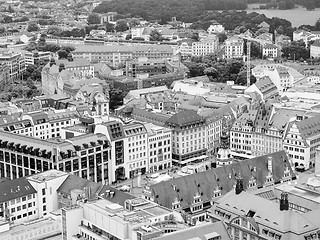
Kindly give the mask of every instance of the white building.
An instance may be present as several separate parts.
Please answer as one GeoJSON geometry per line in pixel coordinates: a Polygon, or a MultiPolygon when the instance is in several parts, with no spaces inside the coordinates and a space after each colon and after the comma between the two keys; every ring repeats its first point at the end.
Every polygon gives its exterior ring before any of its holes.
{"type": "Polygon", "coordinates": [[[229,38],[225,41],[225,45],[224,58],[227,59],[238,58],[242,58],[243,54],[244,43],[242,39],[236,36],[234,36],[229,38]]]}
{"type": "Polygon", "coordinates": [[[149,172],[153,172],[169,168],[172,166],[172,157],[171,159],[172,151],[171,145],[172,143],[172,133],[171,129],[163,127],[158,126],[151,123],[144,124],[148,134],[148,149],[149,155],[148,153],[149,163],[149,172]]]}
{"type": "Polygon", "coordinates": [[[198,42],[193,42],[192,45],[192,55],[195,56],[202,56],[215,53],[218,49],[219,45],[219,40],[217,36],[216,35],[212,35],[198,42]]]}
{"type": "Polygon", "coordinates": [[[265,44],[264,43],[262,50],[262,55],[268,58],[277,58],[279,55],[279,50],[277,46],[273,44],[267,44],[269,43],[265,44]]]}
{"type": "Polygon", "coordinates": [[[319,58],[320,56],[320,41],[318,40],[319,41],[315,41],[312,45],[311,43],[310,50],[310,57],[317,58],[319,58]]]}
{"type": "Polygon", "coordinates": [[[218,33],[223,33],[225,30],[226,29],[222,26],[224,25],[222,25],[217,22],[213,23],[212,23],[207,30],[207,31],[209,34],[218,33]]]}

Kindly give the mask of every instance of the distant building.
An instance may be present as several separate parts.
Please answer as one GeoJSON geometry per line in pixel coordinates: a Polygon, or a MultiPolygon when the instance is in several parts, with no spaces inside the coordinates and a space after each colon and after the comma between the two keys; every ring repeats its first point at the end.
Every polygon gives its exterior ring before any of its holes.
{"type": "Polygon", "coordinates": [[[311,43],[310,50],[310,57],[315,58],[319,58],[320,56],[320,40],[315,41],[312,45],[311,43]]]}
{"type": "Polygon", "coordinates": [[[280,53],[279,55],[279,50],[277,46],[273,44],[264,44],[262,48],[262,55],[268,58],[275,58],[279,57],[280,53]]]}
{"type": "Polygon", "coordinates": [[[10,78],[11,80],[15,80],[20,78],[22,73],[24,72],[26,68],[24,59],[20,53],[15,53],[7,49],[0,49],[0,63],[5,63],[9,68],[10,74],[10,78]]]}
{"type": "Polygon", "coordinates": [[[11,81],[10,74],[10,68],[7,64],[3,62],[4,63],[0,63],[0,90],[4,90],[2,89],[11,81]]]}
{"type": "Polygon", "coordinates": [[[217,52],[219,45],[219,40],[217,36],[215,35],[210,35],[208,37],[197,42],[193,42],[192,45],[192,55],[195,56],[202,56],[210,54],[213,54],[217,52]]]}
{"type": "Polygon", "coordinates": [[[242,58],[243,54],[244,43],[242,39],[238,37],[234,36],[227,39],[224,44],[224,53],[223,55],[225,59],[240,58],[242,58]]]}
{"type": "Polygon", "coordinates": [[[40,52],[36,51],[30,52],[26,51],[24,54],[24,57],[26,66],[30,65],[34,65],[38,63],[42,60],[46,62],[48,62],[52,57],[52,53],[50,52],[40,52]]]}
{"type": "Polygon", "coordinates": [[[219,24],[218,22],[213,20],[211,24],[207,30],[208,33],[210,34],[217,33],[221,33],[225,31],[225,27],[224,29],[223,25],[219,24]]]}

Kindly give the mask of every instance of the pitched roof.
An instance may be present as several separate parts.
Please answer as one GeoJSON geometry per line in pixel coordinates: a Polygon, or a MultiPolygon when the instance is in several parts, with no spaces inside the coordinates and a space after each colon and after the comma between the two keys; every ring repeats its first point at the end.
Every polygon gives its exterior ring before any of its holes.
{"type": "Polygon", "coordinates": [[[170,125],[174,125],[180,127],[187,125],[198,123],[203,121],[203,118],[198,115],[197,112],[196,112],[192,110],[184,110],[175,114],[166,121],[166,124],[170,125]]]}
{"type": "Polygon", "coordinates": [[[124,202],[128,199],[132,199],[135,198],[135,197],[129,194],[114,188],[108,185],[104,185],[101,190],[100,190],[98,194],[99,196],[112,202],[124,206],[124,202]],[[112,197],[108,194],[105,193],[107,192],[114,192],[113,196],[112,197]]]}
{"type": "Polygon", "coordinates": [[[302,234],[309,231],[317,229],[317,227],[310,221],[305,218],[304,215],[296,211],[289,209],[291,210],[280,211],[279,203],[272,201],[244,191],[237,195],[234,191],[230,191],[230,192],[221,198],[217,202],[219,207],[221,207],[224,209],[232,209],[231,212],[238,212],[242,215],[252,210],[256,212],[254,216],[255,221],[264,225],[267,224],[267,226],[272,225],[274,229],[276,229],[282,232],[292,232],[298,235],[302,234]]]}
{"type": "Polygon", "coordinates": [[[71,194],[71,190],[78,189],[82,190],[86,187],[90,187],[92,196],[94,196],[102,186],[101,184],[95,182],[70,174],[61,185],[57,190],[57,192],[59,192],[67,194],[71,194]]]}
{"type": "Polygon", "coordinates": [[[311,137],[320,133],[320,115],[316,115],[316,116],[309,118],[306,119],[301,121],[295,122],[296,125],[299,130],[302,137],[302,138],[307,139],[305,138],[311,137]]]}
{"type": "Polygon", "coordinates": [[[30,194],[36,193],[36,191],[29,182],[26,178],[22,177],[23,178],[19,178],[12,180],[8,180],[0,183],[0,203],[1,203],[25,196],[29,195],[30,194]]]}
{"type": "Polygon", "coordinates": [[[190,175],[155,184],[150,186],[156,202],[165,207],[172,208],[172,203],[178,198],[182,207],[185,208],[189,206],[193,201],[193,197],[196,193],[200,193],[201,197],[204,202],[212,200],[215,190],[220,189],[223,196],[233,188],[237,177],[240,176],[243,178],[244,186],[248,186],[249,179],[254,178],[258,187],[264,186],[269,171],[268,168],[268,157],[272,157],[272,171],[274,182],[278,182],[283,178],[285,169],[288,167],[291,173],[291,177],[295,175],[291,168],[285,151],[280,151],[274,153],[246,160],[221,167],[190,175]],[[172,186],[172,185],[178,186],[175,191],[172,186]]]}

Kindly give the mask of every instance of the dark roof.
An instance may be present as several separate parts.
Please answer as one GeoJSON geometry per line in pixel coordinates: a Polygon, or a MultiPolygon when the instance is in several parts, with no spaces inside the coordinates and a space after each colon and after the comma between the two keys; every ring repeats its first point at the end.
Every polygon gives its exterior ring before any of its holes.
{"type": "Polygon", "coordinates": [[[26,178],[22,177],[23,178],[19,178],[12,180],[8,180],[0,183],[0,203],[1,203],[25,196],[36,193],[36,191],[26,178]]]}
{"type": "Polygon", "coordinates": [[[166,124],[180,127],[186,126],[191,124],[200,123],[204,121],[202,117],[197,114],[198,113],[192,110],[184,110],[175,114],[166,121],[166,124]]]}
{"type": "Polygon", "coordinates": [[[71,194],[71,190],[78,189],[82,190],[86,187],[90,187],[92,196],[95,196],[98,191],[102,186],[101,184],[88,180],[84,179],[74,175],[69,175],[61,185],[58,189],[57,192],[59,192],[67,194],[71,194]]]}
{"type": "Polygon", "coordinates": [[[242,176],[245,189],[249,182],[252,178],[256,180],[257,187],[261,187],[265,184],[268,173],[268,156],[272,157],[272,171],[274,182],[278,182],[283,178],[285,169],[288,167],[291,173],[291,177],[296,175],[292,170],[285,151],[280,151],[274,153],[242,161],[221,167],[212,169],[194,174],[189,175],[163,182],[158,183],[149,187],[151,189],[155,198],[155,202],[165,207],[172,208],[172,204],[176,198],[180,201],[181,207],[185,208],[189,206],[193,203],[193,198],[196,193],[200,193],[201,197],[204,202],[213,200],[215,190],[220,189],[222,194],[223,195],[233,189],[236,182],[236,178],[242,176]],[[176,185],[176,190],[173,189],[172,185],[176,185]]]}
{"type": "Polygon", "coordinates": [[[135,197],[129,194],[119,190],[107,185],[104,185],[100,191],[99,190],[99,194],[98,192],[99,197],[106,199],[114,203],[116,203],[120,205],[124,206],[124,202],[128,199],[132,199],[135,198],[135,197]],[[106,194],[107,191],[114,192],[113,197],[110,197],[112,196],[106,194]]]}
{"type": "Polygon", "coordinates": [[[110,137],[110,140],[113,141],[124,138],[125,136],[125,135],[122,123],[120,123],[116,121],[111,121],[109,122],[103,123],[102,125],[106,126],[110,137]]]}
{"type": "MultiPolygon", "coordinates": [[[[305,139],[312,136],[317,135],[320,133],[320,115],[317,115],[315,116],[301,121],[291,123],[295,123],[297,126],[300,132],[301,136],[305,139]]],[[[293,125],[290,125],[290,126],[291,127],[293,125]]]]}

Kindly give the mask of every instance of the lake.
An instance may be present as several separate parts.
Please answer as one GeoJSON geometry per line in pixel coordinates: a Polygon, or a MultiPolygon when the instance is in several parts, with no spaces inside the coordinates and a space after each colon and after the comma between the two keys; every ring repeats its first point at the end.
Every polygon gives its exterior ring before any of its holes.
{"type": "Polygon", "coordinates": [[[320,17],[320,8],[316,8],[315,10],[311,11],[307,11],[306,8],[299,6],[296,8],[288,10],[281,10],[253,9],[254,8],[258,8],[260,4],[248,4],[248,9],[246,10],[248,13],[255,12],[262,14],[269,18],[276,17],[285,19],[291,22],[293,27],[298,27],[301,25],[314,25],[316,22],[320,17]]]}

